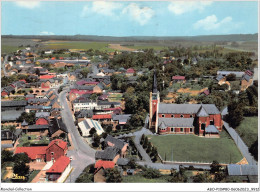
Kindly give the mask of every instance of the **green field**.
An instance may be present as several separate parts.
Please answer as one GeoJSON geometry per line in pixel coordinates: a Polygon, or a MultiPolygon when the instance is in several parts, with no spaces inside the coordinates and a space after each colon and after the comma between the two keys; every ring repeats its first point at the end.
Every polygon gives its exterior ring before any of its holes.
{"type": "Polygon", "coordinates": [[[242,139],[249,148],[257,139],[258,135],[258,118],[257,116],[255,117],[244,117],[244,119],[241,123],[236,129],[237,133],[238,132],[242,139]]]}
{"type": "Polygon", "coordinates": [[[236,163],[240,161],[243,157],[234,142],[227,133],[223,130],[220,135],[220,138],[206,138],[200,137],[193,135],[171,135],[153,136],[149,136],[151,143],[156,146],[161,157],[164,159],[166,153],[166,160],[172,161],[172,150],[173,152],[173,161],[182,161],[201,162],[210,163],[214,160],[216,160],[220,163],[236,163]]]}
{"type": "Polygon", "coordinates": [[[167,183],[168,181],[169,176],[162,176],[158,178],[150,179],[148,179],[144,177],[141,175],[136,174],[136,175],[123,176],[122,179],[123,177],[122,183],[167,183]]]}
{"type": "Polygon", "coordinates": [[[134,49],[139,50],[149,49],[160,50],[167,49],[168,47],[169,46],[154,45],[134,45],[132,46],[125,46],[125,47],[134,49]]]}
{"type": "Polygon", "coordinates": [[[105,42],[97,42],[79,41],[49,41],[45,43],[44,44],[44,49],[82,49],[86,50],[90,49],[104,51],[115,51],[114,49],[110,48],[109,47],[109,43],[105,42]]]}
{"type": "Polygon", "coordinates": [[[1,45],[1,52],[2,54],[6,54],[16,52],[19,48],[16,46],[5,45],[1,45]]]}

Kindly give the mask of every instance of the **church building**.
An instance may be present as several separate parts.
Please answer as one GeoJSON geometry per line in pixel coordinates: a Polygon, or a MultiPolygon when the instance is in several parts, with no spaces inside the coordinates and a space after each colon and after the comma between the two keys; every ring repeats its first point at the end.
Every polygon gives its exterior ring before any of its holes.
{"type": "Polygon", "coordinates": [[[218,109],[214,104],[172,104],[160,103],[159,91],[157,89],[157,85],[156,72],[154,72],[153,83],[153,88],[151,93],[150,91],[150,107],[149,128],[153,130],[159,134],[195,134],[199,136],[210,137],[219,137],[219,133],[222,129],[223,124],[220,111],[218,109]]]}

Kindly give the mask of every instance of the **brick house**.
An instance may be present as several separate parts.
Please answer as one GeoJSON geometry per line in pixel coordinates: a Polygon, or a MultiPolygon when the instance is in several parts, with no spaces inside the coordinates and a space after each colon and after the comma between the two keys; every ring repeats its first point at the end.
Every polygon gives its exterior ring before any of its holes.
{"type": "Polygon", "coordinates": [[[49,119],[48,121],[47,117],[43,116],[41,116],[37,118],[36,121],[36,125],[49,125],[49,119]]]}
{"type": "Polygon", "coordinates": [[[182,82],[180,83],[185,83],[186,81],[185,76],[173,76],[172,79],[173,83],[182,82]]]}
{"type": "Polygon", "coordinates": [[[66,155],[68,147],[67,146],[67,142],[62,141],[64,140],[57,139],[55,140],[53,140],[48,146],[46,150],[46,161],[57,160],[59,157],[64,156],[66,155]]]}

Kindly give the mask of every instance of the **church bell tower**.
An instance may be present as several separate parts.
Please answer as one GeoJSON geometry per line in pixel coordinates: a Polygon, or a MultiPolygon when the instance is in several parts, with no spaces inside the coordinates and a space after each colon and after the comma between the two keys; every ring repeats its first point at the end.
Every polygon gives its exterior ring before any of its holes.
{"type": "Polygon", "coordinates": [[[156,71],[154,70],[153,82],[152,91],[151,93],[150,91],[150,100],[149,105],[150,103],[149,112],[149,116],[150,114],[149,121],[149,127],[150,129],[154,129],[157,134],[158,130],[158,108],[160,100],[159,95],[159,91],[157,89],[157,84],[156,71]]]}

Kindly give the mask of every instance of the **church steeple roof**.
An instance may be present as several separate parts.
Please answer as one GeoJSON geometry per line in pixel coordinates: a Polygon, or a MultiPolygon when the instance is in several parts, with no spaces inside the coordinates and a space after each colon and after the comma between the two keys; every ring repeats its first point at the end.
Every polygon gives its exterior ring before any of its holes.
{"type": "Polygon", "coordinates": [[[157,93],[157,81],[156,74],[156,70],[154,70],[153,83],[153,89],[152,93],[157,93]]]}

